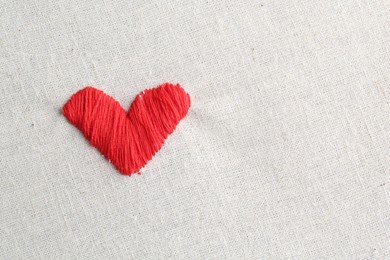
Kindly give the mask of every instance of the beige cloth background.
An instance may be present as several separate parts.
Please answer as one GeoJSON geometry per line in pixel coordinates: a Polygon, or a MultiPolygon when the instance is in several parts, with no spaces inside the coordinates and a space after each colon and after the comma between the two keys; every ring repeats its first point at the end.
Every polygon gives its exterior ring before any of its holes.
{"type": "Polygon", "coordinates": [[[290,0],[187,1],[67,0],[50,1],[28,0],[0,0],[0,259],[390,259],[390,2],[359,0],[290,0]],[[60,113],[61,107],[74,92],[87,85],[92,85],[115,97],[126,109],[139,91],[167,81],[180,82],[191,95],[193,105],[188,115],[157,156],[144,169],[141,176],[125,177],[119,174],[60,113]]]}

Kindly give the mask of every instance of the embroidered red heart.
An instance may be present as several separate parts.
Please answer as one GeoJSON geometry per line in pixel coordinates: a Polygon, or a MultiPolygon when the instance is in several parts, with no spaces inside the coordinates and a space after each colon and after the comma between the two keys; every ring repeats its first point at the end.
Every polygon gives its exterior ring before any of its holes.
{"type": "Polygon", "coordinates": [[[190,97],[179,84],[173,85],[168,82],[156,88],[148,89],[139,94],[131,105],[127,114],[117,101],[103,92],[92,87],[87,87],[74,94],[64,106],[62,111],[66,118],[74,125],[82,131],[84,135],[90,142],[94,146],[110,161],[111,161],[122,174],[129,175],[139,172],[146,164],[161,148],[167,136],[173,132],[180,121],[187,113],[190,106],[190,97]]]}

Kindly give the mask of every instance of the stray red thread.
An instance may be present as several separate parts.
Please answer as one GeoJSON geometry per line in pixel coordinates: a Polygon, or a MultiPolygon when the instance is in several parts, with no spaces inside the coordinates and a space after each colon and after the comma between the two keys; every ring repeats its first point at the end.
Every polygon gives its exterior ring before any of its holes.
{"type": "Polygon", "coordinates": [[[87,87],[75,93],[65,105],[62,110],[65,117],[74,125],[79,128],[92,145],[96,147],[108,160],[112,162],[121,173],[125,175],[129,175],[139,172],[146,164],[161,148],[165,140],[175,129],[180,120],[185,117],[190,106],[190,97],[179,84],[173,85],[169,83],[165,83],[159,87],[145,90],[136,97],[127,114],[117,101],[100,90],[91,87],[87,87]]]}

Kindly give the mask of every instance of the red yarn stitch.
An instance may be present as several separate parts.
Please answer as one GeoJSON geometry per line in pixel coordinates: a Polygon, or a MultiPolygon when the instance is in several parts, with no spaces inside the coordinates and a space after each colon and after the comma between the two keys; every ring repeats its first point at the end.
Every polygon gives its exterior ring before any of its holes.
{"type": "Polygon", "coordinates": [[[181,119],[185,117],[190,106],[190,97],[179,84],[173,85],[168,82],[156,88],[148,89],[139,94],[131,105],[128,113],[123,109],[117,101],[103,92],[92,87],[87,87],[75,93],[63,107],[63,113],[68,120],[83,132],[84,136],[109,160],[113,163],[120,172],[125,175],[130,175],[138,172],[161,148],[167,136],[173,132],[181,119]]]}

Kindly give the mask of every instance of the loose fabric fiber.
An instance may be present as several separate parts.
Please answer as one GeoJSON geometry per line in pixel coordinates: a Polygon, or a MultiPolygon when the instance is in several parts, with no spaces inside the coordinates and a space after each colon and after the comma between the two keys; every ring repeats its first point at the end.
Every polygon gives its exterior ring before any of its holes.
{"type": "Polygon", "coordinates": [[[0,259],[390,259],[390,2],[359,0],[328,1],[316,0],[204,0],[200,1],[174,0],[129,1],[125,0],[59,0],[55,1],[17,0],[0,0],[0,259]],[[71,95],[86,86],[94,86],[117,100],[123,108],[129,108],[136,95],[146,88],[164,82],[179,82],[191,96],[191,107],[186,117],[156,155],[144,168],[141,175],[123,176],[106,160],[62,114],[61,109],[71,95]]]}

